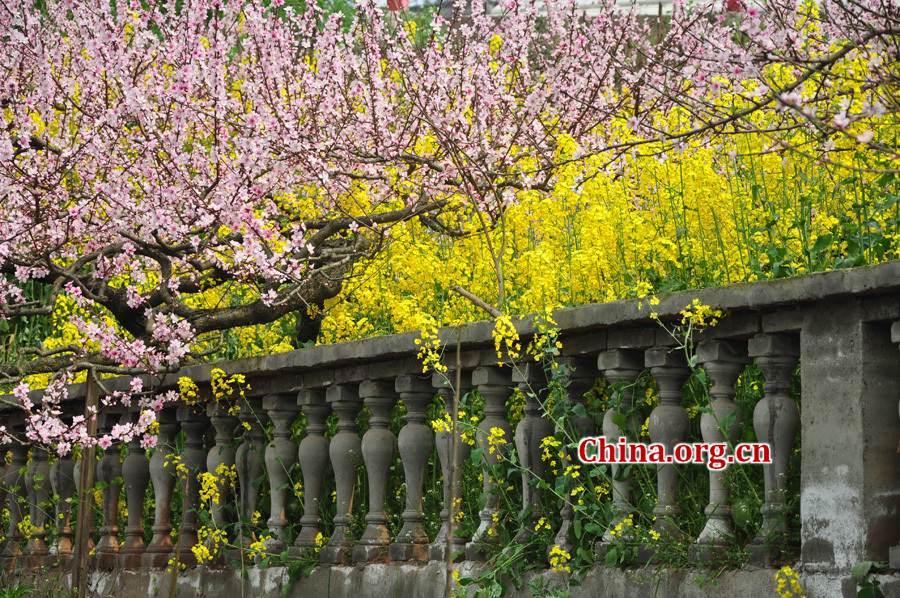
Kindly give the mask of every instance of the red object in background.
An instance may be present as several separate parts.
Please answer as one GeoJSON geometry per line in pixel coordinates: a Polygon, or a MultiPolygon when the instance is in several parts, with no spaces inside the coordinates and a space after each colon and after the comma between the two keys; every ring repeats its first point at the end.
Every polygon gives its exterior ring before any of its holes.
{"type": "Polygon", "coordinates": [[[387,6],[388,10],[395,11],[404,10],[409,8],[409,0],[387,0],[387,6]]]}
{"type": "Polygon", "coordinates": [[[744,6],[741,0],[726,0],[726,5],[725,7],[727,12],[740,12],[744,10],[744,6]]]}

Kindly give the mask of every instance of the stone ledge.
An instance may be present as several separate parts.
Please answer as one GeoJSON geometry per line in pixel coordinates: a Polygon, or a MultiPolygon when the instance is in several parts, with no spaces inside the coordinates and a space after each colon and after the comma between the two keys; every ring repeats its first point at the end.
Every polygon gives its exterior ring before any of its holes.
{"type": "MultiPolygon", "coordinates": [[[[443,594],[443,563],[433,561],[425,565],[371,564],[363,566],[318,566],[308,578],[289,582],[285,567],[273,567],[263,570],[254,567],[247,569],[247,579],[241,580],[241,570],[196,568],[178,577],[176,598],[203,598],[229,596],[280,598],[287,596],[318,596],[322,598],[387,598],[399,596],[422,598],[440,598],[443,594]]],[[[650,566],[642,569],[623,570],[601,567],[593,568],[571,591],[572,598],[657,598],[709,598],[721,596],[732,598],[755,598],[776,596],[775,568],[747,567],[739,570],[713,571],[698,569],[673,570],[650,566]]],[[[144,598],[148,596],[168,596],[171,576],[162,570],[94,572],[90,578],[88,595],[97,597],[144,598]]],[[[856,584],[851,578],[800,571],[800,581],[807,598],[856,597],[856,584]]],[[[563,574],[542,571],[525,574],[525,586],[517,591],[509,585],[507,596],[514,598],[531,597],[528,582],[540,577],[554,586],[564,582],[563,574]]],[[[900,574],[876,576],[886,596],[900,596],[900,574]]],[[[467,562],[461,566],[463,576],[475,574],[478,565],[467,562]]],[[[46,577],[53,577],[52,569],[46,577]]]]}
{"type": "MultiPolygon", "coordinates": [[[[679,312],[696,298],[704,304],[733,313],[751,311],[774,312],[789,304],[799,320],[803,313],[797,307],[829,299],[865,296],[877,297],[900,291],[900,262],[895,262],[844,270],[835,270],[782,279],[738,283],[718,287],[659,294],[660,303],[652,308],[662,321],[680,319],[679,312]]],[[[218,368],[229,374],[240,373],[252,377],[286,375],[414,358],[419,349],[415,342],[418,331],[314,347],[278,354],[191,366],[169,375],[163,381],[161,388],[174,387],[179,377],[187,376],[199,384],[211,381],[211,370],[218,368]]],[[[560,309],[553,316],[565,335],[582,335],[612,329],[654,325],[648,300],[631,299],[560,309]]],[[[466,350],[493,347],[493,321],[481,321],[464,326],[461,342],[466,350]]],[[[534,320],[531,315],[513,321],[517,332],[524,337],[534,333],[534,320]]],[[[456,328],[440,328],[439,335],[443,346],[455,345],[457,338],[456,328]]],[[[109,390],[127,390],[130,378],[123,377],[105,382],[109,390]]],[[[70,399],[84,398],[84,383],[70,386],[70,399]]],[[[787,314],[778,321],[778,328],[789,329],[798,327],[787,314]]],[[[36,390],[29,394],[35,403],[41,401],[42,391],[36,390]]],[[[4,409],[2,402],[14,401],[12,395],[0,395],[0,410],[4,409]]],[[[151,383],[147,377],[145,387],[151,383]]]]}

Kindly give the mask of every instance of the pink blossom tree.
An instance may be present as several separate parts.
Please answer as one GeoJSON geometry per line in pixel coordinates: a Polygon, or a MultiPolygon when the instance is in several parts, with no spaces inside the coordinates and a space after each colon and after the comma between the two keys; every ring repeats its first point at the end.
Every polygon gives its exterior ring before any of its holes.
{"type": "MultiPolygon", "coordinates": [[[[896,146],[866,123],[897,109],[899,8],[889,0],[812,3],[800,10],[787,0],[771,0],[740,7],[675,5],[670,22],[645,19],[606,3],[592,19],[565,1],[540,6],[508,0],[499,19],[478,13],[457,22],[438,17],[423,32],[364,3],[350,24],[313,6],[303,12],[267,4],[202,0],[190,4],[59,0],[38,9],[24,1],[0,9],[0,317],[49,317],[63,293],[78,305],[72,323],[88,342],[54,348],[26,347],[0,368],[0,383],[14,387],[19,406],[31,412],[29,438],[63,447],[88,440],[82,420],[61,422],[59,404],[76,372],[161,375],[202,356],[223,329],[274,321],[291,312],[312,310],[341,291],[342,282],[389,241],[393,225],[417,217],[437,234],[456,235],[455,218],[463,212],[486,228],[494,226],[520,190],[548,190],[556,176],[561,135],[579,147],[575,160],[602,153],[611,165],[626,151],[661,153],[677,149],[689,138],[755,131],[772,135],[772,151],[783,148],[782,132],[804,127],[814,133],[802,151],[826,153],[837,135],[897,158],[896,146]],[[239,286],[252,290],[239,305],[201,303],[199,294],[239,286]],[[32,405],[23,379],[34,374],[54,375],[40,406],[32,405]],[[774,109],[775,119],[756,116],[774,109]],[[662,116],[679,112],[677,123],[662,116]]],[[[108,398],[125,401],[147,391],[136,378],[130,392],[108,398]]],[[[144,431],[150,420],[117,432],[117,440],[144,431]]]]}

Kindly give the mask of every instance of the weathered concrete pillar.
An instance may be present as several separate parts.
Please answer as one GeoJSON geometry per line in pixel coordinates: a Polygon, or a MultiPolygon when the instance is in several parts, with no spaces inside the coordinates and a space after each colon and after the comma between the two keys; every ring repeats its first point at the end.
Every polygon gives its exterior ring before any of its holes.
{"type": "MultiPolygon", "coordinates": [[[[145,497],[150,478],[150,463],[141,444],[142,435],[136,435],[129,443],[129,454],[122,463],[122,476],[125,484],[126,502],[128,514],[124,541],[119,551],[119,566],[126,569],[139,569],[145,549],[143,538],[143,514],[145,497]]],[[[129,419],[133,422],[137,422],[139,414],[134,412],[129,419]]]]}
{"type": "Polygon", "coordinates": [[[515,440],[517,453],[522,469],[522,481],[523,497],[520,518],[521,531],[517,538],[518,542],[526,542],[535,529],[538,521],[546,516],[540,504],[542,490],[535,486],[533,480],[542,480],[546,469],[546,463],[542,458],[542,450],[541,443],[544,438],[554,434],[554,423],[544,416],[542,405],[547,399],[547,381],[545,372],[538,364],[528,363],[514,370],[512,374],[512,381],[518,385],[518,389],[525,397],[524,416],[515,429],[515,440]]]}
{"type": "Polygon", "coordinates": [[[286,545],[287,540],[285,530],[288,524],[285,512],[288,495],[293,491],[289,474],[297,461],[297,448],[291,440],[291,427],[299,412],[295,393],[269,395],[263,398],[263,407],[274,424],[273,438],[266,448],[265,459],[266,468],[269,476],[271,514],[267,523],[272,536],[266,545],[267,550],[280,553],[286,545]]]}
{"type": "Polygon", "coordinates": [[[154,523],[151,529],[153,535],[142,558],[142,566],[149,568],[165,568],[174,546],[170,536],[172,530],[171,519],[171,504],[175,481],[175,466],[170,462],[173,451],[174,441],[179,429],[174,409],[166,409],[157,413],[159,429],[156,451],[150,459],[150,474],[153,488],[155,504],[154,523]]]}
{"type": "MultiPolygon", "coordinates": [[[[73,546],[72,541],[73,531],[70,524],[72,501],[76,487],[74,474],[75,464],[71,454],[67,454],[56,461],[50,468],[50,478],[52,491],[59,499],[55,509],[57,534],[56,554],[59,558],[62,565],[67,564],[73,552],[73,546]]],[[[0,463],[4,452],[0,449],[0,463]]]]}
{"type": "MultiPolygon", "coordinates": [[[[892,569],[900,569],[900,544],[892,546],[889,550],[889,564],[892,569]]],[[[891,328],[891,340],[895,343],[900,343],[900,322],[894,322],[891,328]]]]}
{"type": "MultiPolygon", "coordinates": [[[[569,415],[565,424],[565,429],[561,431],[565,439],[564,444],[588,436],[593,436],[595,431],[594,420],[587,414],[581,415],[577,413],[586,408],[585,394],[589,391],[600,374],[596,366],[596,360],[585,358],[565,357],[557,360],[558,365],[565,368],[568,384],[566,388],[566,410],[569,415]]],[[[574,546],[569,536],[574,519],[574,507],[570,494],[563,497],[564,503],[561,513],[562,522],[553,544],[571,555],[574,546]]],[[[551,455],[548,463],[550,467],[554,461],[564,470],[572,458],[567,449],[547,448],[551,455]]]]}
{"type": "MultiPolygon", "coordinates": [[[[239,487],[239,515],[244,522],[252,522],[256,511],[260,492],[258,480],[264,475],[265,437],[263,426],[268,419],[261,407],[261,400],[249,397],[242,402],[238,415],[244,430],[242,442],[238,448],[235,456],[239,487]]],[[[257,539],[253,523],[248,530],[246,523],[239,525],[239,542],[243,548],[247,548],[257,539]]]]}
{"type": "Polygon", "coordinates": [[[326,399],[338,416],[338,432],[331,441],[329,448],[329,455],[335,475],[336,489],[336,514],[334,520],[335,529],[327,544],[320,551],[320,557],[323,563],[340,564],[350,564],[354,544],[349,534],[349,526],[352,520],[352,503],[358,467],[362,460],[361,440],[358,434],[355,419],[360,409],[359,393],[356,388],[344,385],[335,385],[327,388],[326,399]]]}
{"type": "MultiPolygon", "coordinates": [[[[750,361],[746,352],[746,343],[736,341],[710,340],[699,343],[696,357],[713,384],[709,393],[712,412],[701,415],[701,432],[704,443],[727,443],[731,448],[740,440],[742,419],[741,411],[734,402],[736,381],[750,361]]],[[[730,492],[725,485],[725,469],[710,472],[710,499],[705,511],[708,519],[697,540],[697,556],[705,561],[711,556],[711,551],[726,545],[728,537],[733,535],[730,492]]]]}
{"type": "MultiPolygon", "coordinates": [[[[429,550],[429,560],[446,560],[447,540],[450,526],[449,522],[451,501],[456,501],[457,505],[455,512],[459,512],[462,498],[461,483],[463,466],[471,452],[471,445],[464,441],[461,426],[458,421],[458,437],[455,463],[451,453],[451,440],[450,423],[452,416],[454,389],[447,382],[448,380],[455,384],[456,372],[452,370],[444,374],[434,374],[431,382],[445,403],[444,422],[434,438],[442,470],[444,507],[440,514],[442,525],[429,550]],[[456,487],[451,489],[452,467],[456,468],[456,487]]],[[[453,552],[463,553],[467,539],[460,532],[458,526],[454,526],[453,543],[453,552]]],[[[460,397],[471,390],[471,371],[460,371],[461,387],[459,391],[460,397]]]]}
{"type": "Polygon", "coordinates": [[[180,551],[176,548],[179,563],[189,567],[196,565],[196,557],[191,548],[198,543],[200,492],[200,474],[206,471],[207,452],[203,449],[204,437],[209,427],[209,421],[204,407],[195,405],[183,405],[177,409],[177,418],[184,433],[185,445],[180,457],[180,463],[187,471],[175,474],[180,479],[183,496],[183,511],[180,531],[180,551]]]}
{"type": "MultiPolygon", "coordinates": [[[[900,460],[897,453],[900,428],[897,411],[897,399],[900,394],[900,352],[891,338],[891,321],[870,321],[866,302],[856,299],[819,303],[804,320],[801,332],[802,454],[800,509],[803,568],[809,572],[824,572],[843,576],[855,596],[856,584],[849,579],[850,568],[862,560],[885,561],[900,538],[900,460]]],[[[810,595],[841,595],[841,586],[808,589],[810,595]]]]}
{"type": "Polygon", "coordinates": [[[47,534],[47,510],[49,506],[49,497],[51,489],[49,457],[47,450],[35,445],[32,449],[31,462],[27,470],[25,478],[25,484],[29,498],[29,514],[31,525],[33,530],[24,550],[24,554],[32,566],[39,566],[44,564],[44,558],[50,553],[46,542],[47,534]]]}
{"type": "Polygon", "coordinates": [[[215,490],[218,501],[211,501],[209,507],[212,520],[218,529],[222,529],[225,524],[225,509],[232,491],[233,480],[236,475],[235,466],[235,450],[232,445],[232,441],[236,438],[236,429],[239,424],[239,419],[229,413],[230,407],[225,401],[207,404],[207,414],[215,431],[214,444],[210,449],[206,457],[206,471],[216,476],[215,490]]]}
{"type": "MultiPolygon", "coordinates": [[[[20,499],[26,500],[28,495],[25,484],[25,475],[20,472],[26,467],[28,447],[14,441],[10,448],[12,455],[11,463],[6,471],[5,482],[7,493],[7,501],[9,512],[9,527],[6,535],[7,541],[3,551],[0,555],[0,559],[10,559],[22,555],[20,544],[23,537],[18,525],[23,521],[24,513],[20,499]]],[[[7,426],[16,436],[21,437],[23,430],[20,428],[14,431],[11,426],[7,426]]]]}
{"type": "MultiPolygon", "coordinates": [[[[649,369],[657,382],[658,388],[659,403],[652,411],[649,420],[648,430],[651,442],[663,444],[667,455],[671,455],[675,446],[688,440],[690,428],[690,420],[686,411],[682,406],[682,388],[691,374],[683,349],[661,348],[645,350],[645,367],[649,369]]],[[[680,515],[680,510],[677,505],[678,485],[678,472],[676,464],[657,464],[657,504],[653,512],[656,519],[654,530],[662,536],[672,539],[676,539],[682,536],[676,520],[680,515]]],[[[647,562],[652,561],[656,550],[651,546],[644,546],[639,549],[638,557],[640,561],[647,562]]]]}
{"type": "MultiPolygon", "coordinates": [[[[102,524],[100,528],[100,538],[95,549],[94,562],[95,566],[101,569],[113,569],[116,565],[119,548],[118,537],[119,530],[118,521],[119,502],[122,488],[122,458],[118,444],[112,444],[105,450],[96,467],[96,477],[98,481],[105,485],[101,490],[103,506],[102,511],[102,524]]],[[[100,435],[109,434],[115,424],[119,423],[122,413],[111,412],[101,413],[98,417],[98,430],[100,435]]]]}
{"type": "Polygon", "coordinates": [[[772,462],[763,465],[765,492],[765,502],[761,509],[763,523],[750,548],[752,561],[768,567],[775,556],[775,546],[788,533],[784,493],[786,477],[792,449],[799,430],[800,416],[798,407],[790,398],[790,380],[799,360],[800,352],[799,338],[795,336],[759,334],[748,342],[749,357],[755,357],[757,365],[765,377],[764,389],[765,395],[754,408],[753,421],[757,440],[770,446],[772,462]]]}
{"type": "Polygon", "coordinates": [[[385,510],[387,475],[394,456],[397,442],[393,434],[388,428],[390,420],[390,413],[398,398],[393,381],[378,381],[366,380],[360,385],[359,394],[371,413],[369,430],[364,433],[361,443],[361,450],[367,473],[369,502],[366,518],[366,529],[353,551],[353,559],[357,562],[389,562],[388,546],[390,543],[390,536],[386,527],[387,517],[385,510]]]}
{"type": "Polygon", "coordinates": [[[317,547],[316,540],[320,532],[321,518],[319,508],[325,474],[329,466],[329,440],[324,436],[326,429],[326,421],[331,410],[326,403],[325,391],[318,389],[303,389],[298,396],[298,404],[307,420],[307,436],[301,441],[298,451],[298,456],[304,484],[304,511],[300,521],[302,526],[291,553],[298,554],[300,550],[317,547]]]}
{"type": "Polygon", "coordinates": [[[428,538],[423,528],[424,518],[422,502],[426,467],[434,446],[433,433],[432,429],[426,425],[426,409],[436,394],[430,379],[413,376],[400,376],[395,383],[395,389],[407,407],[406,424],[401,430],[398,437],[398,447],[404,470],[406,486],[406,504],[402,514],[403,524],[394,544],[390,548],[391,559],[397,561],[415,560],[426,561],[428,557],[426,549],[428,538]]]}
{"type": "MultiPolygon", "coordinates": [[[[603,434],[609,443],[617,442],[623,434],[618,424],[613,421],[621,413],[627,413],[634,405],[635,396],[633,384],[644,369],[644,355],[642,351],[625,349],[612,349],[601,353],[598,358],[597,366],[605,375],[610,384],[620,383],[625,385],[622,390],[618,408],[612,407],[606,411],[603,422],[603,434]]],[[[615,514],[597,547],[598,552],[605,553],[606,549],[615,539],[611,532],[618,525],[624,521],[626,516],[632,510],[631,497],[631,479],[616,479],[620,465],[611,463],[612,483],[612,504],[615,514]]],[[[638,423],[633,415],[626,420],[626,434],[636,440],[637,436],[638,423]]]]}
{"type": "Polygon", "coordinates": [[[509,451],[512,438],[512,430],[507,418],[506,402],[513,392],[509,371],[491,367],[479,367],[472,373],[472,381],[485,401],[485,419],[479,424],[476,436],[477,447],[483,449],[482,462],[485,466],[483,476],[483,487],[486,498],[485,507],[479,512],[480,524],[472,539],[466,546],[466,559],[473,561],[485,559],[485,550],[490,542],[497,539],[496,531],[497,519],[499,515],[499,497],[496,493],[497,482],[494,478],[491,468],[500,464],[509,451]]]}

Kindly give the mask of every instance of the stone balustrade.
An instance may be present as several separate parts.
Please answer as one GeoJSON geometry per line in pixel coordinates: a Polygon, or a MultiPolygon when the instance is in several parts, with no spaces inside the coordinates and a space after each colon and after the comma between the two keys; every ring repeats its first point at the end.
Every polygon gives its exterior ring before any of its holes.
{"type": "MultiPolygon", "coordinates": [[[[575,501],[567,492],[549,503],[541,483],[548,469],[547,449],[564,465],[576,463],[565,447],[548,449],[543,440],[556,434],[573,438],[602,433],[611,443],[624,434],[639,443],[642,423],[634,418],[635,382],[645,376],[655,381],[659,399],[646,424],[649,441],[672,448],[685,441],[738,443],[746,427],[772,448],[770,465],[734,465],[762,470],[760,528],[748,547],[754,564],[773,566],[775,539],[787,534],[785,480],[797,436],[802,432],[800,565],[810,596],[825,596],[846,581],[851,565],[863,560],[886,561],[900,568],[900,416],[900,264],[664,295],[652,316],[647,301],[622,301],[561,310],[555,314],[562,349],[551,377],[529,355],[497,357],[489,322],[468,325],[460,336],[460,360],[448,350],[445,374],[424,374],[413,333],[189,368],[163,381],[160,390],[174,388],[178,377],[187,376],[200,388],[201,403],[168,405],[158,413],[158,446],[145,452],[138,439],[123,447],[110,446],[95,463],[102,507],[92,526],[94,568],[152,569],[165,567],[174,559],[189,568],[198,565],[192,547],[201,543],[201,504],[208,510],[208,526],[238,525],[233,558],[261,552],[296,555],[317,549],[322,566],[415,563],[446,559],[451,520],[462,494],[448,483],[454,466],[459,473],[479,448],[484,492],[475,532],[469,538],[456,526],[451,541],[457,561],[481,561],[496,547],[500,519],[518,519],[518,542],[526,542],[549,517],[548,503],[558,510],[555,545],[572,551],[575,501]],[[429,421],[451,419],[457,367],[462,381],[461,396],[477,391],[485,405],[479,419],[472,446],[429,421]],[[725,312],[719,324],[696,333],[687,352],[669,332],[693,299],[725,312]],[[700,438],[690,438],[690,420],[681,396],[693,368],[701,368],[711,387],[700,417],[700,438]],[[764,377],[763,394],[746,425],[735,401],[735,382],[753,362],[764,377]],[[430,537],[424,524],[426,477],[443,480],[439,528],[430,537]],[[604,414],[595,410],[584,397],[601,375],[619,394],[604,414]],[[214,399],[212,367],[247,379],[240,393],[214,399]],[[547,417],[550,386],[556,384],[572,417],[556,422],[547,417]],[[502,511],[497,490],[514,479],[518,504],[514,512],[502,511]],[[397,521],[388,521],[388,488],[402,488],[403,507],[397,521]],[[506,406],[517,389],[524,397],[523,415],[513,428],[506,406]],[[800,365],[802,410],[791,396],[791,377],[800,365]],[[498,480],[498,470],[512,462],[519,473],[498,480]],[[399,430],[390,427],[396,409],[405,409],[399,430]],[[152,499],[151,528],[144,530],[144,511],[152,499]],[[299,500],[297,519],[288,516],[292,500],[299,500]],[[353,504],[362,495],[365,507],[353,504]]],[[[55,460],[51,448],[17,443],[0,447],[0,499],[8,507],[9,521],[0,550],[0,565],[68,563],[72,557],[75,520],[71,507],[82,463],[68,455],[55,460]]],[[[705,525],[691,544],[698,563],[713,558],[735,531],[727,473],[709,470],[705,525]]],[[[664,464],[649,468],[656,494],[654,532],[679,539],[681,468],[703,466],[664,464]]],[[[598,564],[616,540],[615,531],[633,512],[634,469],[611,466],[610,518],[594,549],[598,564]]],[[[138,421],[136,408],[104,409],[98,421],[101,434],[118,424],[138,421]]],[[[0,408],[0,425],[24,439],[25,421],[21,412],[8,406],[0,408]]],[[[84,385],[74,385],[68,407],[70,415],[83,411],[84,385]]],[[[528,318],[515,322],[524,347],[536,331],[528,318]]],[[[638,550],[641,563],[657,560],[652,543],[638,550]]],[[[446,347],[457,341],[455,329],[439,333],[446,347]]],[[[107,380],[108,391],[127,387],[128,380],[107,380]]],[[[209,565],[230,567],[225,557],[209,565]]]]}

